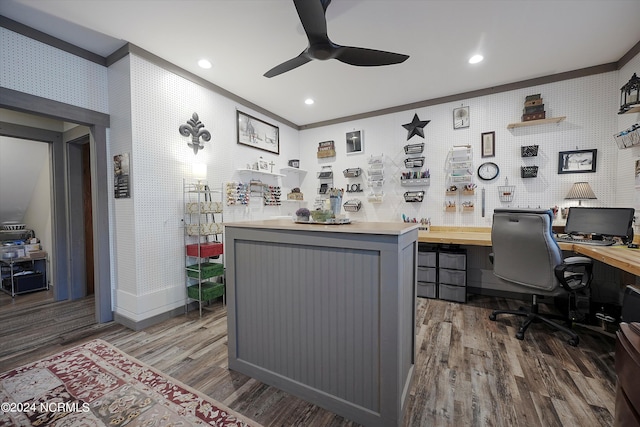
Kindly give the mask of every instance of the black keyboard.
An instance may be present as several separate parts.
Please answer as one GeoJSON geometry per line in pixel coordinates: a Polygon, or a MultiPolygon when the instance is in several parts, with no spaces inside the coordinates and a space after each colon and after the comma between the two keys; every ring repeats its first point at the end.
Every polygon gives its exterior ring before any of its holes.
{"type": "Polygon", "coordinates": [[[611,240],[602,240],[580,239],[576,239],[569,237],[557,237],[556,240],[558,242],[568,243],[581,244],[599,246],[612,246],[615,242],[611,240]]]}

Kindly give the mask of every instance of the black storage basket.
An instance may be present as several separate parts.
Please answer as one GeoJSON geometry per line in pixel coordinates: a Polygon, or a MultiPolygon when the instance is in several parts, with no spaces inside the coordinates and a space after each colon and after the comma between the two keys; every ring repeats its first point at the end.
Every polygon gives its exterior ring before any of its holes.
{"type": "Polygon", "coordinates": [[[538,150],[539,146],[537,145],[531,145],[527,146],[521,146],[521,157],[534,157],[538,155],[538,150]]]}
{"type": "Polygon", "coordinates": [[[538,166],[522,166],[521,169],[521,178],[533,178],[537,177],[538,171],[538,166]]]}

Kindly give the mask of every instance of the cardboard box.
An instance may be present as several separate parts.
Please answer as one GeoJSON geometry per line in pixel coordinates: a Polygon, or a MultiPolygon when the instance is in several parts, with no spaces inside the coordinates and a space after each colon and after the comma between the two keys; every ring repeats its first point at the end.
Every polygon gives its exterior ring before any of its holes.
{"type": "Polygon", "coordinates": [[[32,259],[39,259],[46,258],[47,256],[47,252],[43,250],[38,250],[40,251],[32,251],[28,252],[28,257],[32,259]]]}

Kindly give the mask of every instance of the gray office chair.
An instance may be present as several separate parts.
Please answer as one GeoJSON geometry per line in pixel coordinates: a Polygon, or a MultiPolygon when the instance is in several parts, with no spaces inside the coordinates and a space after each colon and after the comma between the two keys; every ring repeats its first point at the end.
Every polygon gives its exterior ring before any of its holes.
{"type": "Polygon", "coordinates": [[[579,345],[579,338],[575,332],[548,318],[554,318],[569,321],[571,311],[575,310],[575,292],[588,287],[592,279],[592,260],[585,257],[571,257],[563,259],[561,250],[553,237],[552,228],[552,211],[542,209],[494,209],[492,232],[493,253],[490,255],[495,275],[509,282],[515,292],[532,294],[532,304],[528,311],[522,307],[518,310],[494,310],[489,318],[494,321],[500,314],[511,314],[526,317],[516,334],[516,338],[523,340],[525,332],[532,322],[542,322],[569,335],[568,343],[573,346],[579,345]],[[569,293],[569,311],[567,317],[539,314],[538,297],[558,296],[569,293]]]}

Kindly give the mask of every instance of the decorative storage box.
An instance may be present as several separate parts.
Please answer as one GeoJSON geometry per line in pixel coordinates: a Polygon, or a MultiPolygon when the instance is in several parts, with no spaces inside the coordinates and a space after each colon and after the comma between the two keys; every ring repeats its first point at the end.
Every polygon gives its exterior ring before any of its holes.
{"type": "Polygon", "coordinates": [[[224,265],[220,263],[210,263],[206,262],[208,263],[194,264],[187,267],[187,275],[192,278],[198,278],[199,269],[201,274],[200,279],[206,279],[222,275],[224,272],[224,265]]]}
{"type": "Polygon", "coordinates": [[[225,291],[225,287],[223,283],[203,282],[201,285],[201,295],[198,295],[198,284],[187,287],[188,298],[195,299],[202,301],[208,301],[219,297],[224,295],[225,291]]]}
{"type": "Polygon", "coordinates": [[[204,222],[200,224],[195,223],[187,225],[187,234],[191,236],[205,235],[222,234],[223,230],[223,223],[206,223],[204,222]]]}
{"type": "Polygon", "coordinates": [[[542,112],[530,114],[523,114],[522,119],[523,122],[535,120],[538,120],[545,119],[546,116],[546,112],[542,112]]]}
{"type": "Polygon", "coordinates": [[[292,193],[288,193],[287,198],[289,200],[303,200],[303,196],[304,197],[302,192],[290,192],[292,193]]]}
{"type": "Polygon", "coordinates": [[[201,213],[221,213],[223,210],[223,206],[222,202],[207,201],[203,202],[191,202],[186,204],[186,213],[194,214],[201,213]]]}
{"type": "Polygon", "coordinates": [[[205,242],[207,243],[194,244],[190,244],[186,246],[186,250],[187,256],[195,257],[206,258],[217,256],[223,254],[223,243],[217,242],[205,242]],[[200,254],[198,254],[198,245],[200,248],[200,254]]]}

